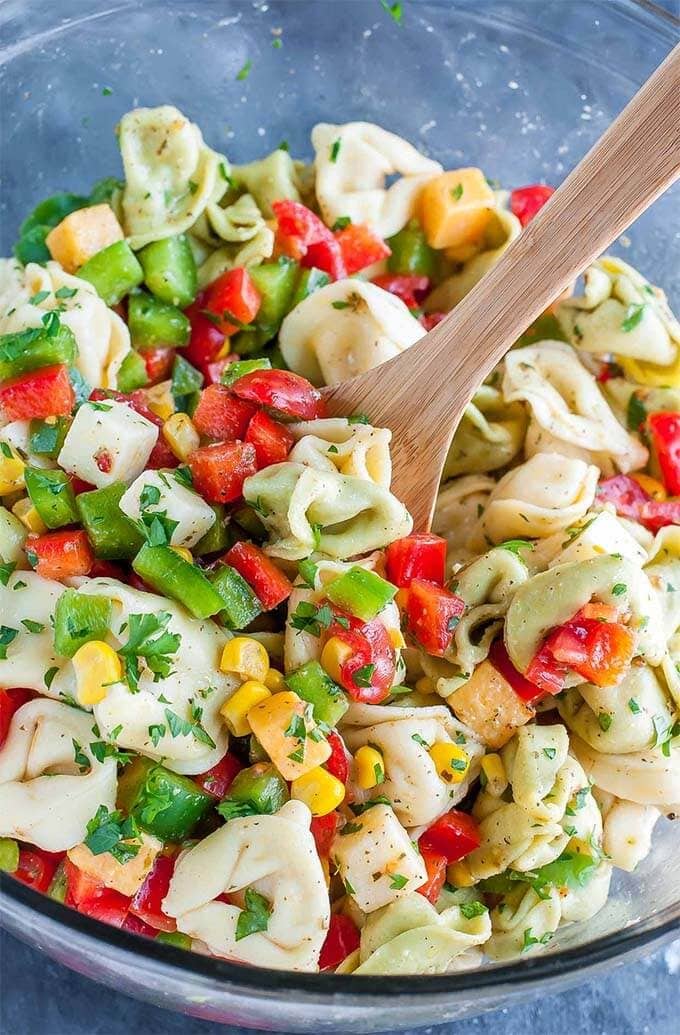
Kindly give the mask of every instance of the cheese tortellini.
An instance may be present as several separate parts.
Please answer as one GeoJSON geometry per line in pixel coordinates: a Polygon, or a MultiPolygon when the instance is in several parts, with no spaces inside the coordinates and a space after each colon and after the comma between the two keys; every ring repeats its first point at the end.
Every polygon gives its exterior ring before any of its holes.
{"type": "Polygon", "coordinates": [[[327,418],[293,424],[289,428],[297,442],[289,454],[290,460],[326,472],[335,472],[373,482],[389,490],[391,479],[391,461],[389,447],[392,435],[389,429],[379,429],[362,422],[351,422],[346,418],[327,418]]]}
{"type": "Polygon", "coordinates": [[[500,391],[489,385],[482,385],[475,394],[472,401],[467,407],[454,436],[444,467],[443,476],[445,480],[462,474],[487,472],[503,467],[510,462],[521,450],[527,423],[526,415],[522,406],[518,404],[506,404],[500,391]]]}

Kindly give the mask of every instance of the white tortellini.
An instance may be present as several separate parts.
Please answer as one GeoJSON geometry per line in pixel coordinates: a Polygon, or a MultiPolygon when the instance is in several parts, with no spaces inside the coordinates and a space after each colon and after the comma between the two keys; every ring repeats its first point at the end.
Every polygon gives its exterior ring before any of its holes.
{"type": "Polygon", "coordinates": [[[444,466],[443,475],[444,480],[464,474],[474,473],[478,474],[503,467],[513,459],[521,450],[527,423],[524,407],[520,404],[506,404],[499,390],[485,383],[479,387],[465,411],[455,434],[444,466]]]}
{"type": "Polygon", "coordinates": [[[653,830],[662,813],[653,805],[644,805],[619,799],[609,793],[596,788],[594,792],[603,814],[603,848],[613,865],[628,872],[632,872],[647,856],[651,848],[653,830]]]}
{"type": "Polygon", "coordinates": [[[318,550],[334,559],[345,559],[381,548],[411,532],[412,520],[403,504],[386,489],[369,481],[336,473],[324,472],[296,463],[286,462],[269,467],[244,481],[244,496],[249,503],[257,503],[259,513],[272,538],[265,550],[274,556],[289,560],[299,560],[318,550]]]}
{"type": "Polygon", "coordinates": [[[7,739],[0,752],[0,836],[18,838],[51,852],[64,851],[84,840],[88,822],[101,804],[115,810],[117,782],[117,763],[112,757],[100,762],[92,753],[90,743],[100,739],[93,727],[92,715],[65,704],[40,697],[21,706],[13,717],[7,739]],[[76,744],[90,767],[84,773],[75,758],[76,744]]]}
{"type": "Polygon", "coordinates": [[[470,547],[469,540],[473,530],[496,483],[493,479],[487,476],[471,474],[456,479],[443,485],[438,496],[433,517],[432,528],[434,533],[445,538],[448,546],[447,557],[449,566],[467,562],[476,552],[470,547]]]}
{"type": "Polygon", "coordinates": [[[507,402],[524,401],[530,406],[533,418],[525,446],[527,453],[556,452],[594,462],[606,473],[612,473],[615,467],[624,473],[642,467],[647,461],[647,450],[619,424],[601,393],[594,378],[581,363],[571,346],[559,341],[544,341],[537,345],[515,350],[506,355],[503,393],[507,402]]]}
{"type": "Polygon", "coordinates": [[[617,797],[643,805],[655,805],[662,809],[673,809],[680,801],[680,751],[673,745],[666,756],[661,747],[648,748],[638,753],[605,754],[596,750],[573,733],[571,739],[572,748],[589,778],[599,788],[617,797]]]}
{"type": "Polygon", "coordinates": [[[57,262],[50,261],[44,266],[31,262],[24,268],[13,259],[0,259],[0,335],[39,326],[46,312],[58,309],[60,322],[71,330],[76,340],[77,354],[74,364],[90,387],[116,389],[118,372],[125,357],[131,351],[130,336],[126,323],[112,310],[108,308],[90,283],[65,272],[57,262]],[[39,301],[30,302],[36,295],[39,301]],[[55,292],[63,292],[58,298],[55,292]]]}
{"type": "Polygon", "coordinates": [[[212,955],[270,968],[303,971],[315,971],[330,919],[330,909],[324,874],[309,827],[311,816],[305,804],[290,800],[275,814],[232,819],[183,854],[177,863],[163,907],[167,914],[177,919],[177,929],[202,943],[212,955]],[[221,895],[245,891],[250,889],[267,899],[271,911],[266,929],[238,939],[236,927],[243,908],[215,900],[221,895]]]}
{"type": "Polygon", "coordinates": [[[335,472],[373,482],[389,490],[391,479],[391,461],[389,447],[392,435],[390,430],[385,428],[375,428],[368,424],[350,421],[342,416],[296,423],[287,426],[297,442],[289,454],[289,460],[326,472],[335,472]]]}
{"type": "Polygon", "coordinates": [[[14,571],[9,577],[6,585],[0,584],[0,625],[16,632],[15,638],[6,645],[4,658],[0,659],[0,687],[23,687],[37,691],[48,696],[60,696],[59,690],[50,679],[49,674],[64,664],[64,660],[57,656],[54,649],[54,635],[51,622],[56,604],[65,587],[60,583],[43,578],[33,571],[14,571]],[[35,631],[24,625],[27,620],[35,631]]]}
{"type": "Polygon", "coordinates": [[[324,220],[331,227],[341,216],[349,216],[353,223],[369,223],[382,238],[390,237],[402,229],[414,214],[421,189],[427,181],[443,171],[440,164],[425,157],[408,142],[376,125],[364,122],[354,122],[341,125],[319,123],[312,129],[311,139],[315,152],[316,194],[324,220]],[[400,177],[387,188],[385,179],[399,173],[400,177]]]}
{"type": "Polygon", "coordinates": [[[531,557],[532,566],[539,568],[578,561],[582,561],[605,554],[618,554],[639,565],[643,565],[647,558],[647,552],[626,526],[624,522],[608,510],[604,510],[594,513],[589,511],[573,524],[536,544],[531,557]]]}
{"type": "Polygon", "coordinates": [[[283,357],[289,367],[316,385],[333,385],[376,367],[404,351],[425,335],[425,330],[400,298],[370,282],[352,278],[339,280],[314,292],[295,307],[283,321],[279,334],[279,343],[283,357]]]}
{"type": "Polygon", "coordinates": [[[139,108],[127,113],[119,124],[119,141],[125,173],[125,187],[122,198],[122,209],[125,231],[132,249],[138,249],[150,242],[187,231],[205,209],[214,194],[220,165],[224,159],[205,145],[200,129],[173,106],[165,105],[155,108],[139,108]]]}
{"type": "MultiPolygon", "coordinates": [[[[463,799],[478,774],[483,748],[472,731],[457,720],[445,706],[423,707],[404,707],[396,705],[373,705],[353,703],[342,719],[340,729],[348,748],[353,754],[364,745],[375,746],[384,758],[384,781],[379,786],[379,793],[389,800],[400,822],[407,828],[428,825],[463,799]],[[459,743],[471,759],[468,770],[460,783],[448,783],[442,779],[427,750],[436,743],[459,743]]],[[[353,782],[353,797],[357,800],[369,799],[376,794],[375,788],[365,793],[353,782]]]]}
{"type": "Polygon", "coordinates": [[[233,166],[231,172],[232,178],[240,187],[244,187],[253,196],[265,217],[270,218],[274,215],[272,207],[273,202],[284,199],[300,201],[302,188],[299,163],[294,162],[287,150],[279,148],[266,157],[245,165],[233,166]]]}

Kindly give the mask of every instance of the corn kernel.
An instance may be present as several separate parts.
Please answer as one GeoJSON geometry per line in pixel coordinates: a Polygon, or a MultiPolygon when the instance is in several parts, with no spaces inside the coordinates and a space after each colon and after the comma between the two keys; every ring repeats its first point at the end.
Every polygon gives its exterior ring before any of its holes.
{"type": "Polygon", "coordinates": [[[435,685],[432,679],[425,676],[418,679],[415,684],[415,689],[422,694],[431,694],[435,692],[435,685]]]}
{"type": "Polygon", "coordinates": [[[122,676],[122,666],[118,654],[104,641],[91,641],[82,645],[76,652],[72,660],[76,681],[76,694],[79,705],[85,706],[97,704],[107,696],[109,685],[119,681],[122,676]]]}
{"type": "Polygon", "coordinates": [[[466,751],[458,745],[450,742],[436,742],[429,750],[429,754],[441,779],[448,783],[460,783],[466,776],[470,763],[470,758],[466,751]]]}
{"type": "Polygon", "coordinates": [[[176,457],[185,462],[191,453],[200,447],[200,438],[197,431],[188,415],[184,413],[175,413],[163,423],[162,433],[165,440],[176,457]]]}
{"type": "Polygon", "coordinates": [[[171,546],[171,549],[190,564],[193,564],[193,557],[189,549],[185,547],[179,546],[171,546]]]}
{"type": "Polygon", "coordinates": [[[165,381],[145,389],[145,397],[150,410],[156,414],[161,420],[166,421],[175,413],[175,405],[174,398],[171,391],[171,381],[165,381]]]}
{"type": "Polygon", "coordinates": [[[486,781],[484,789],[491,795],[495,797],[501,797],[508,785],[508,780],[503,761],[500,755],[496,753],[489,753],[482,758],[481,765],[481,769],[486,781]]]}
{"type": "Polygon", "coordinates": [[[40,535],[45,533],[47,529],[38,512],[30,499],[26,497],[17,501],[12,508],[12,512],[21,522],[29,532],[40,535]]]}
{"type": "Polygon", "coordinates": [[[25,464],[17,452],[5,443],[3,443],[3,452],[0,452],[0,496],[6,496],[20,489],[25,485],[24,476],[25,464]],[[5,455],[4,450],[11,452],[10,456],[5,455]]]}
{"type": "Polygon", "coordinates": [[[272,696],[270,691],[261,681],[249,680],[242,684],[238,690],[221,706],[220,713],[231,733],[237,737],[246,736],[252,732],[247,716],[252,707],[272,696]]]}
{"type": "Polygon", "coordinates": [[[388,631],[389,638],[392,645],[395,650],[399,650],[405,648],[406,642],[400,629],[394,628],[390,628],[388,631]]]}
{"type": "Polygon", "coordinates": [[[333,636],[328,639],[322,651],[320,658],[320,662],[322,666],[331,678],[337,683],[341,683],[341,666],[351,657],[353,652],[351,647],[338,637],[333,636]]]}
{"type": "Polygon", "coordinates": [[[662,501],[667,499],[667,495],[665,487],[656,479],[644,473],[633,473],[630,477],[639,484],[642,489],[650,495],[653,499],[662,501]]]}
{"type": "Polygon", "coordinates": [[[384,759],[380,751],[370,746],[366,745],[359,748],[354,759],[356,780],[360,788],[368,790],[383,782],[385,778],[384,759]]]}
{"type": "Polygon", "coordinates": [[[469,866],[464,859],[459,861],[449,865],[447,868],[447,882],[458,888],[471,887],[476,883],[470,872],[469,866]]]}
{"type": "Polygon", "coordinates": [[[324,816],[333,811],[343,800],[345,796],[345,788],[344,784],[324,768],[317,766],[292,781],[291,788],[292,797],[303,802],[307,805],[314,816],[324,816]]]}
{"type": "Polygon", "coordinates": [[[220,664],[221,671],[235,673],[244,679],[254,680],[264,683],[270,668],[270,660],[267,651],[259,641],[247,636],[237,636],[228,641],[224,648],[220,664]]]}
{"type": "Polygon", "coordinates": [[[283,674],[278,669],[270,668],[264,680],[265,686],[273,693],[279,692],[285,689],[285,682],[283,674]]]}

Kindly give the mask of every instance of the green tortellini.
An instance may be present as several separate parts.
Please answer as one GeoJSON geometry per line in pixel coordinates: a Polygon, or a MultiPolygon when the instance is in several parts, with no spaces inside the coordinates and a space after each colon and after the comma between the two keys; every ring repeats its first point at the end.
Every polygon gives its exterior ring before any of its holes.
{"type": "Polygon", "coordinates": [[[443,472],[444,480],[468,473],[480,473],[495,470],[508,464],[521,450],[527,425],[526,411],[521,404],[506,404],[499,390],[489,385],[481,385],[466,409],[452,442],[443,472]]]}
{"type": "Polygon", "coordinates": [[[519,956],[523,957],[541,951],[552,938],[560,923],[562,912],[559,891],[554,888],[540,894],[521,883],[517,888],[505,895],[500,903],[491,912],[492,934],[484,950],[492,961],[501,961],[519,956]]]}
{"type": "Polygon", "coordinates": [[[301,201],[296,164],[287,151],[279,148],[263,159],[244,165],[232,167],[232,176],[238,185],[244,187],[255,199],[259,207],[267,218],[273,217],[272,202],[286,199],[301,201]]]}

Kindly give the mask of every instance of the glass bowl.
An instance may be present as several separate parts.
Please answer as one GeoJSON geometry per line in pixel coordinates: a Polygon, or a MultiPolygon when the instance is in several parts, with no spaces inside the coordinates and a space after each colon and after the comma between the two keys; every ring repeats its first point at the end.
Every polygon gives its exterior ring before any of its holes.
{"type": "MultiPolygon", "coordinates": [[[[559,183],[678,39],[679,21],[645,0],[547,0],[532,3],[462,0],[437,3],[406,1],[400,26],[376,0],[298,0],[252,3],[218,0],[62,0],[58,3],[6,0],[0,8],[2,119],[0,222],[2,254],[8,254],[22,218],[38,200],[59,189],[82,190],[120,168],[113,128],[122,114],[133,106],[173,103],[199,123],[209,144],[240,163],[265,154],[286,138],[295,157],[310,157],[309,130],[316,121],[369,120],[399,133],[449,167],[477,164],[504,184],[559,183]],[[248,59],[252,68],[246,80],[236,76],[248,59]]],[[[132,995],[211,1020],[278,1030],[364,1032],[439,1023],[506,1005],[513,998],[554,990],[604,967],[642,955],[677,934],[680,924],[679,835],[669,822],[659,822],[651,855],[633,876],[619,875],[607,905],[591,922],[562,929],[548,953],[531,959],[448,976],[360,978],[286,973],[249,968],[182,952],[105,926],[41,896],[2,874],[0,918],[9,930],[74,969],[132,995]]],[[[614,248],[680,302],[679,186],[644,215],[614,248]]]]}

